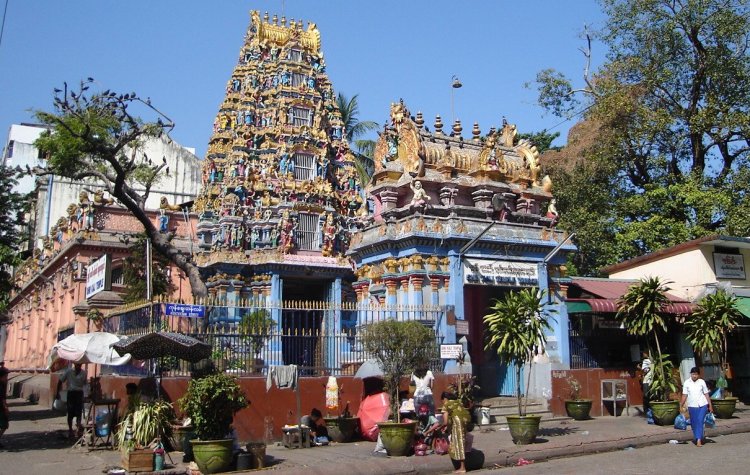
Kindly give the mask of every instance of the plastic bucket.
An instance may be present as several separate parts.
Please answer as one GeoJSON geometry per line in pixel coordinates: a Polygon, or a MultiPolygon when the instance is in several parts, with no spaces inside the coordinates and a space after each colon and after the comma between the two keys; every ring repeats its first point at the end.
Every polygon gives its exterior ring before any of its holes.
{"type": "Polygon", "coordinates": [[[487,425],[491,423],[490,412],[490,408],[488,407],[481,407],[480,410],[480,424],[483,425],[487,425]]]}

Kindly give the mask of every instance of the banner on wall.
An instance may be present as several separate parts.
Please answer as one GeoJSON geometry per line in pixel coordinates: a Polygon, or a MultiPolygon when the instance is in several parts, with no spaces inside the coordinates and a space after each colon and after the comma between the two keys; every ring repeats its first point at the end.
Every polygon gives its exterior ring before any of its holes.
{"type": "Polygon", "coordinates": [[[111,264],[110,255],[106,254],[95,261],[87,267],[86,282],[86,299],[88,299],[102,291],[111,289],[111,284],[110,280],[111,274],[110,262],[111,264]]]}
{"type": "Polygon", "coordinates": [[[530,287],[538,285],[538,273],[537,264],[533,263],[504,261],[484,259],[469,259],[467,258],[463,260],[464,284],[474,284],[494,286],[519,287],[530,287]]]}

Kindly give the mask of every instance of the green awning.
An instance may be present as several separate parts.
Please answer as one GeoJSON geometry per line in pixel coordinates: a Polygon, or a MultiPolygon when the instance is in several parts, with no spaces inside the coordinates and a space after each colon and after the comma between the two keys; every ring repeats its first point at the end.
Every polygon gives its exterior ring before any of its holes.
{"type": "Polygon", "coordinates": [[[574,313],[588,313],[592,312],[592,308],[590,304],[586,302],[576,301],[566,301],[567,310],[569,314],[574,313]]]}
{"type": "Polygon", "coordinates": [[[744,315],[750,319],[750,297],[736,297],[736,306],[739,311],[744,315]]]}

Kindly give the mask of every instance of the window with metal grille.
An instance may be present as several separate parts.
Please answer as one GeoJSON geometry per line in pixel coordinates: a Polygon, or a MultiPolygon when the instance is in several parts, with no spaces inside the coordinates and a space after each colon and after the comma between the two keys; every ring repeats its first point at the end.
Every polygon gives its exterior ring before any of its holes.
{"type": "Polygon", "coordinates": [[[299,213],[299,220],[296,232],[296,239],[299,250],[319,250],[320,246],[320,231],[319,227],[320,215],[311,213],[299,213]]]}
{"type": "Polygon", "coordinates": [[[306,75],[305,75],[301,73],[292,73],[292,75],[291,82],[293,87],[298,87],[305,83],[306,83],[306,75]]]}
{"type": "Polygon", "coordinates": [[[290,61],[301,62],[303,61],[303,53],[301,50],[291,49],[288,54],[288,58],[290,61]]]}
{"type": "Polygon", "coordinates": [[[294,162],[294,176],[296,180],[310,180],[314,179],[316,175],[315,158],[314,156],[308,153],[298,153],[300,152],[294,154],[292,158],[294,162]]]}
{"type": "Polygon", "coordinates": [[[123,269],[124,268],[120,267],[118,268],[112,269],[111,278],[111,283],[114,285],[124,285],[124,274],[123,269]]]}
{"type": "Polygon", "coordinates": [[[291,107],[292,117],[292,125],[296,127],[306,126],[310,126],[312,117],[311,110],[309,109],[298,107],[291,107]]]}

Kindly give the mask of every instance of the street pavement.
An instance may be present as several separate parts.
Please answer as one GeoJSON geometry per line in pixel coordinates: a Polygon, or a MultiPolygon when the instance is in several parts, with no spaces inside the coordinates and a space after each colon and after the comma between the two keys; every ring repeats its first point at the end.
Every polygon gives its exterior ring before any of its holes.
{"type": "MultiPolygon", "coordinates": [[[[692,437],[691,431],[680,431],[673,428],[648,425],[642,416],[601,417],[586,421],[555,421],[544,424],[536,443],[525,446],[514,446],[507,430],[484,430],[478,427],[473,431],[475,453],[472,457],[483,458],[483,467],[487,469],[515,466],[521,459],[537,463],[559,458],[667,444],[669,440],[690,441],[692,437]]],[[[0,449],[0,473],[37,475],[64,474],[100,474],[120,465],[120,452],[104,449],[71,448],[74,442],[66,439],[67,427],[64,416],[40,406],[28,404],[20,399],[9,400],[11,415],[10,427],[1,441],[6,448],[0,449]]],[[[375,444],[370,441],[301,449],[290,449],[271,443],[267,448],[267,469],[277,473],[310,475],[315,474],[438,474],[451,472],[453,468],[449,456],[429,455],[422,457],[390,457],[372,454],[375,444]]],[[[750,433],[750,408],[740,405],[733,419],[717,421],[717,428],[706,430],[709,438],[727,434],[750,433]]],[[[176,463],[160,474],[188,473],[187,465],[182,462],[182,453],[174,452],[171,459],[176,463]]],[[[712,450],[710,445],[701,450],[712,450]]]]}

